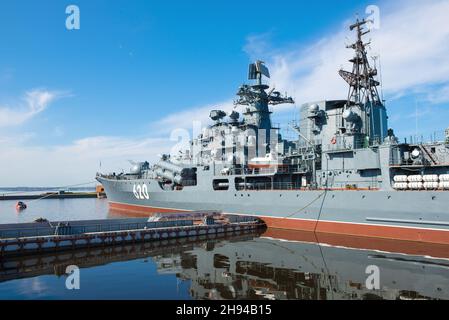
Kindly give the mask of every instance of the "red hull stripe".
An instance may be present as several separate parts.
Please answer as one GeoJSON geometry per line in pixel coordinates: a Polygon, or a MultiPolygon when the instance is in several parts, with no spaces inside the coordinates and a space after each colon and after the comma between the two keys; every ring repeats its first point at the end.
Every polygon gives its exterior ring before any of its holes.
{"type": "Polygon", "coordinates": [[[160,208],[144,206],[131,205],[127,204],[111,202],[109,202],[109,205],[111,209],[130,212],[143,214],[144,213],[176,213],[191,212],[188,210],[183,210],[167,208],[160,208]]]}
{"type": "Polygon", "coordinates": [[[270,238],[309,243],[316,243],[325,244],[333,246],[367,250],[372,250],[395,253],[400,253],[409,255],[426,256],[449,259],[449,244],[431,243],[387,239],[352,236],[336,234],[322,233],[316,233],[308,231],[304,231],[280,229],[268,228],[262,236],[270,238]]]}
{"type": "Polygon", "coordinates": [[[373,238],[396,240],[414,241],[419,242],[432,243],[449,244],[449,230],[440,230],[420,228],[411,228],[375,225],[369,224],[340,223],[338,222],[320,221],[320,222],[304,220],[275,218],[263,217],[263,219],[269,228],[292,230],[308,231],[325,234],[331,234],[344,235],[373,238]]]}
{"type": "MultiPolygon", "coordinates": [[[[350,236],[370,238],[419,242],[441,244],[449,244],[449,230],[441,230],[421,228],[401,227],[367,224],[361,224],[338,222],[322,221],[318,222],[310,220],[275,218],[271,217],[261,216],[260,218],[267,224],[268,228],[286,230],[295,230],[325,234],[329,234],[350,236]]],[[[111,209],[120,210],[138,214],[153,213],[176,213],[191,212],[191,210],[184,210],[169,208],[161,208],[110,202],[111,209]]]]}

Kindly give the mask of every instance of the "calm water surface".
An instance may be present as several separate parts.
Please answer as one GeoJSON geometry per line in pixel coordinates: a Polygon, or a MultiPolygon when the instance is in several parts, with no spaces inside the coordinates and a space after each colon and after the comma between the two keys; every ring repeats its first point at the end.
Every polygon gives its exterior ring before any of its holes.
{"type": "Polygon", "coordinates": [[[77,220],[94,219],[104,219],[110,217],[116,217],[113,213],[109,213],[109,209],[107,199],[63,199],[59,200],[55,199],[45,199],[41,200],[29,200],[25,201],[28,207],[26,210],[21,211],[17,211],[15,207],[17,201],[0,201],[0,223],[14,223],[31,222],[40,217],[45,218],[51,221],[77,220]]]}
{"type": "MultiPolygon", "coordinates": [[[[360,239],[320,237],[309,234],[268,230],[268,233],[239,235],[231,238],[207,239],[182,239],[133,245],[100,248],[17,258],[0,258],[0,299],[243,299],[449,299],[449,248],[445,246],[403,243],[364,241],[360,239]],[[67,290],[65,284],[67,277],[65,270],[68,265],[77,265],[80,269],[80,290],[67,290]],[[378,288],[371,288],[372,272],[378,270],[378,288]]],[[[92,199],[67,199],[29,202],[29,209],[19,213],[14,210],[15,201],[0,202],[0,223],[30,222],[39,217],[56,220],[116,218],[124,214],[109,211],[106,200],[92,199]]]]}

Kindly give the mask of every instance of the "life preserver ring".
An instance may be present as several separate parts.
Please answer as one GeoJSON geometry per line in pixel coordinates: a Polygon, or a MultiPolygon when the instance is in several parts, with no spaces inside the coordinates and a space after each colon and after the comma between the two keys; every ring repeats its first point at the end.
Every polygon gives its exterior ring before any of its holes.
{"type": "Polygon", "coordinates": [[[334,136],[331,141],[331,144],[335,145],[337,142],[337,138],[334,136]]]}

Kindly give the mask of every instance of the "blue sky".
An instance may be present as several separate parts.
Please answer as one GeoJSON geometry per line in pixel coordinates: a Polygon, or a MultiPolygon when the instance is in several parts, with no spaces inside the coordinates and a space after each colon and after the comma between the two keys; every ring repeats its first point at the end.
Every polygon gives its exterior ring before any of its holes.
{"type": "MultiPolygon", "coordinates": [[[[371,4],[379,5],[382,23],[378,33],[381,55],[384,60],[385,90],[389,102],[392,124],[400,135],[415,133],[415,105],[420,109],[419,131],[426,134],[449,127],[448,111],[445,106],[449,98],[449,61],[441,61],[440,57],[447,56],[447,43],[418,56],[425,47],[447,40],[447,1],[407,1],[394,4],[382,1],[152,1],[47,0],[37,1],[2,1],[0,6],[0,141],[3,145],[0,155],[0,185],[62,185],[87,181],[94,176],[100,160],[112,171],[127,168],[126,158],[154,158],[154,153],[165,149],[170,130],[202,116],[211,107],[230,104],[239,85],[245,81],[248,62],[256,56],[266,61],[272,69],[274,83],[280,91],[287,90],[295,96],[298,105],[310,99],[346,97],[345,83],[327,82],[324,71],[340,82],[336,73],[350,56],[350,52],[344,51],[347,24],[357,13],[364,18],[366,7],[371,4]],[[71,4],[79,6],[81,13],[81,29],[69,31],[65,27],[66,7],[71,4]],[[408,22],[413,30],[396,42],[397,23],[408,22]],[[28,170],[30,158],[34,160],[36,168],[28,170]],[[428,37],[426,32],[430,27],[437,35],[428,37]],[[11,169],[20,170],[24,174],[11,174],[11,169]],[[392,43],[401,47],[387,50],[392,43]]],[[[294,109],[281,110],[277,118],[280,122],[293,116],[294,109]]]]}
{"type": "Polygon", "coordinates": [[[269,32],[273,32],[274,45],[308,39],[345,17],[353,15],[358,7],[364,11],[364,5],[351,0],[343,4],[320,2],[304,4],[298,1],[289,1],[274,8],[273,2],[249,1],[180,1],[169,4],[165,1],[11,1],[1,5],[0,21],[3,26],[0,32],[2,43],[0,69],[2,73],[9,72],[11,78],[1,84],[0,101],[11,101],[30,88],[42,88],[69,92],[74,96],[56,102],[43,117],[26,126],[31,130],[39,130],[42,134],[37,137],[40,143],[55,144],[85,136],[100,135],[127,135],[144,134],[148,123],[165,115],[187,108],[223,100],[233,94],[240,83],[245,81],[246,67],[250,57],[242,50],[248,35],[269,32]],[[81,12],[81,28],[78,32],[65,30],[65,7],[72,3],[77,4],[81,12]],[[52,123],[64,126],[65,136],[52,136],[52,123]],[[314,16],[309,12],[317,12],[320,16],[314,16]]]}

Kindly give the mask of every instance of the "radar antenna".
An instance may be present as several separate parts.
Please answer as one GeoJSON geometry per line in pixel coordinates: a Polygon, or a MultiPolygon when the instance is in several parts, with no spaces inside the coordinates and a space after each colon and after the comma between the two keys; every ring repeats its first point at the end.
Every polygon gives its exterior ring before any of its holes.
{"type": "Polygon", "coordinates": [[[340,75],[350,86],[348,98],[348,106],[354,105],[363,106],[369,102],[376,103],[381,103],[377,88],[381,84],[373,78],[377,75],[377,68],[371,68],[368,60],[366,47],[370,44],[368,43],[364,43],[362,37],[370,32],[370,30],[364,30],[363,27],[368,21],[363,19],[350,26],[351,31],[356,30],[357,34],[357,39],[355,43],[346,47],[355,51],[354,59],[349,60],[353,65],[353,69],[351,73],[342,69],[339,72],[340,75]]]}
{"type": "Polygon", "coordinates": [[[257,80],[257,85],[242,85],[239,90],[237,94],[239,97],[239,99],[233,103],[236,105],[252,105],[258,102],[263,101],[269,105],[276,105],[280,104],[289,103],[293,104],[294,102],[291,97],[284,96],[273,88],[272,90],[267,93],[265,90],[269,89],[268,85],[262,83],[262,75],[270,79],[270,74],[269,70],[265,65],[263,61],[257,60],[256,62],[249,65],[248,80],[257,80]]]}
{"type": "Polygon", "coordinates": [[[246,84],[241,86],[237,93],[238,98],[234,103],[235,107],[240,106],[244,106],[242,114],[243,118],[242,124],[255,130],[265,130],[266,134],[266,139],[264,143],[270,144],[271,129],[277,129],[272,127],[270,105],[276,105],[288,103],[294,104],[294,100],[292,98],[282,94],[274,89],[270,90],[270,86],[262,82],[264,76],[265,77],[270,78],[270,73],[263,61],[257,60],[256,62],[249,65],[249,72],[248,76],[249,80],[256,80],[256,84],[250,85],[246,84]]]}
{"type": "Polygon", "coordinates": [[[349,92],[345,109],[349,109],[354,106],[360,108],[365,125],[364,128],[366,136],[371,136],[370,130],[372,126],[370,122],[374,120],[369,118],[375,106],[384,106],[377,88],[381,83],[374,79],[378,74],[377,67],[371,68],[367,55],[367,48],[370,43],[363,42],[363,37],[371,31],[363,27],[369,22],[365,19],[361,20],[357,19],[355,23],[348,28],[352,31],[356,30],[356,42],[346,47],[355,51],[354,57],[348,61],[353,64],[352,72],[346,71],[340,68],[339,74],[349,85],[349,92]]]}

